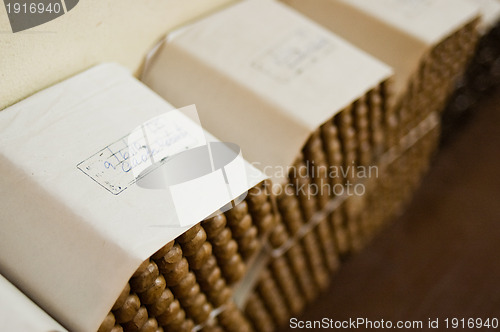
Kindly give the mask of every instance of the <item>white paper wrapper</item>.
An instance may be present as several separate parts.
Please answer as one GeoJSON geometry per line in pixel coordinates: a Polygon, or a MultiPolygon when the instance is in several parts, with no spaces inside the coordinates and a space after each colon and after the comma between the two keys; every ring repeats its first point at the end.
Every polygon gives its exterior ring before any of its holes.
{"type": "Polygon", "coordinates": [[[2,276],[0,274],[0,328],[2,331],[31,332],[62,332],[66,330],[33,302],[2,276]]]}
{"type": "Polygon", "coordinates": [[[478,29],[481,34],[485,34],[495,25],[500,22],[500,0],[467,0],[476,5],[479,6],[479,10],[481,15],[481,20],[478,26],[478,29]]]}
{"type": "MultiPolygon", "coordinates": [[[[0,271],[11,281],[61,323],[71,331],[93,331],[97,329],[132,274],[140,264],[162,246],[245,191],[263,180],[264,176],[236,155],[216,172],[231,167],[247,177],[243,186],[239,183],[232,187],[218,182],[222,177],[212,177],[194,185],[215,185],[212,195],[176,205],[171,196],[170,188],[151,189],[137,184],[144,169],[137,166],[140,160],[150,166],[156,162],[155,157],[165,157],[183,149],[189,151],[216,139],[198,128],[197,124],[181,113],[165,113],[174,108],[132,77],[126,70],[113,63],[97,66],[70,79],[38,93],[0,113],[0,223],[0,271]],[[138,129],[143,130],[161,122],[150,120],[166,114],[172,114],[163,119],[166,124],[175,124],[181,134],[145,144],[134,136],[138,129]],[[135,157],[135,172],[126,171],[135,157]],[[136,148],[139,152],[133,149],[133,142],[139,142],[136,148]],[[164,149],[159,152],[154,148],[159,146],[164,149]]],[[[184,197],[194,184],[186,179],[185,183],[180,183],[184,197]]],[[[155,136],[145,131],[143,139],[149,140],[155,136]]],[[[199,177],[192,177],[193,182],[200,181],[199,177]]]]}
{"type": "Polygon", "coordinates": [[[339,35],[394,68],[395,74],[395,93],[399,95],[404,93],[411,75],[415,73],[422,58],[430,51],[432,47],[457,30],[478,16],[478,7],[468,0],[312,0],[308,1],[296,0],[281,0],[328,28],[334,33],[339,35]]]}

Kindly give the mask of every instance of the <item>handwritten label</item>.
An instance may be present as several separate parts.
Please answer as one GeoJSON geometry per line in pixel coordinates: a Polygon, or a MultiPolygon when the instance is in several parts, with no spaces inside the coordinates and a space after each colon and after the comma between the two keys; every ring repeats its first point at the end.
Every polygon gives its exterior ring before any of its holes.
{"type": "Polygon", "coordinates": [[[302,29],[295,31],[281,40],[274,46],[256,59],[250,64],[253,68],[273,78],[280,83],[286,83],[290,81],[295,77],[305,72],[308,68],[317,63],[334,49],[333,43],[325,36],[314,31],[302,29]]]}
{"type": "Polygon", "coordinates": [[[142,177],[148,174],[141,174],[145,169],[153,165],[158,168],[173,155],[197,146],[205,144],[204,135],[202,129],[189,119],[176,111],[171,111],[146,122],[134,130],[128,135],[110,144],[77,165],[79,169],[111,193],[117,195],[136,182],[139,178],[140,173],[142,177]]]}

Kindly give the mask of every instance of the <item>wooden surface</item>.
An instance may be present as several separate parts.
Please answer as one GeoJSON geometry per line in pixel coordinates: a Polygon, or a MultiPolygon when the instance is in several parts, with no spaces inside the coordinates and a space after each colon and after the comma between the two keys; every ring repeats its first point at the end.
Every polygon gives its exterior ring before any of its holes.
{"type": "MultiPolygon", "coordinates": [[[[362,317],[374,320],[420,320],[427,322],[428,318],[438,318],[500,317],[500,89],[488,97],[483,99],[468,122],[461,127],[440,151],[417,193],[405,212],[383,231],[359,254],[348,260],[333,279],[330,289],[308,307],[305,313],[298,318],[302,320],[312,320],[326,317],[339,320],[362,317]]],[[[286,328],[282,331],[297,331],[286,328]]]]}

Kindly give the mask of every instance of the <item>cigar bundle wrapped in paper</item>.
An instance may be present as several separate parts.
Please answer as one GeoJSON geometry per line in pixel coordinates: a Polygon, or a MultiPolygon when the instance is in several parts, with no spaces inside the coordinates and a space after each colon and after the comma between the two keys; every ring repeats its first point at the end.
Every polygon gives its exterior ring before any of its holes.
{"type": "Polygon", "coordinates": [[[4,175],[0,181],[1,208],[0,263],[1,273],[70,331],[161,331],[165,330],[190,331],[194,328],[237,330],[250,330],[250,325],[233,303],[233,288],[245,275],[249,263],[259,250],[275,222],[268,182],[264,174],[248,164],[235,144],[220,142],[200,126],[194,105],[177,110],[138,81],[125,69],[115,64],[102,64],[36,94],[0,112],[0,168],[4,175]]]}

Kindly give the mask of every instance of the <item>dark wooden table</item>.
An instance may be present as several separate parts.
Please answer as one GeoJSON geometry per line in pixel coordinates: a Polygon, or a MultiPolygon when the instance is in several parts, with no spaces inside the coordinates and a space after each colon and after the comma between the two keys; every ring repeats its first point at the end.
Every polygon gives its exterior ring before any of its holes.
{"type": "MultiPolygon", "coordinates": [[[[427,324],[428,319],[440,318],[440,331],[444,326],[444,318],[500,318],[500,89],[480,102],[468,122],[458,130],[437,155],[429,172],[406,211],[384,230],[359,254],[349,259],[333,278],[330,289],[308,307],[305,313],[297,319],[303,320],[319,320],[326,317],[338,320],[354,319],[361,317],[373,320],[420,320],[427,324]]],[[[295,331],[298,329],[284,329],[284,331],[295,331]]]]}

